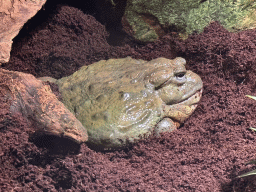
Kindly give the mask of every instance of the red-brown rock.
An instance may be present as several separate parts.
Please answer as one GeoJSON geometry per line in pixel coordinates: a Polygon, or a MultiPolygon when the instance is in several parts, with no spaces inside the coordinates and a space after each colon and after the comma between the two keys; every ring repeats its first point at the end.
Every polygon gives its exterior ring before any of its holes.
{"type": "Polygon", "coordinates": [[[9,60],[12,43],[12,39],[17,35],[24,24],[40,10],[42,6],[46,1],[47,0],[11,0],[13,1],[0,0],[0,64],[3,63],[8,62],[9,60]]]}
{"type": "Polygon", "coordinates": [[[6,101],[8,101],[11,114],[12,115],[19,113],[32,124],[34,128],[33,132],[40,135],[43,134],[47,134],[70,138],[78,143],[87,141],[87,131],[80,122],[76,118],[57,98],[52,92],[49,85],[44,85],[42,81],[38,80],[32,75],[20,72],[10,71],[2,69],[0,71],[0,76],[6,79],[5,83],[1,85],[4,93],[2,94],[6,101]]]}

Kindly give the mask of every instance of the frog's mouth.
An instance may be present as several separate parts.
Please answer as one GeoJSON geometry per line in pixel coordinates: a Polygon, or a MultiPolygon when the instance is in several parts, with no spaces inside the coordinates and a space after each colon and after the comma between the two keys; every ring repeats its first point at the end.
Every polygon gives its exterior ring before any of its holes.
{"type": "Polygon", "coordinates": [[[182,100],[178,103],[176,104],[180,104],[184,105],[189,106],[197,104],[200,100],[202,96],[203,88],[202,88],[198,90],[193,94],[189,95],[188,95],[182,100]]]}

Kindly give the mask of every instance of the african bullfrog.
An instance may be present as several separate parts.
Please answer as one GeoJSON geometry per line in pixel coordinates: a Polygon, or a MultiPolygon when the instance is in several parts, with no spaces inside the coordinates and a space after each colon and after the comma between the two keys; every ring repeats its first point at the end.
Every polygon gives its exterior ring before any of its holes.
{"type": "Polygon", "coordinates": [[[88,134],[88,144],[101,150],[104,150],[121,148],[142,138],[146,138],[153,133],[157,135],[163,132],[170,132],[178,128],[192,113],[196,108],[202,94],[203,83],[200,77],[196,74],[186,69],[186,63],[185,59],[178,57],[173,60],[162,58],[158,58],[150,61],[138,60],[129,57],[121,59],[116,59],[102,60],[89,66],[85,66],[71,75],[54,81],[59,85],[59,90],[62,96],[64,105],[71,111],[87,130],[88,134]]]}

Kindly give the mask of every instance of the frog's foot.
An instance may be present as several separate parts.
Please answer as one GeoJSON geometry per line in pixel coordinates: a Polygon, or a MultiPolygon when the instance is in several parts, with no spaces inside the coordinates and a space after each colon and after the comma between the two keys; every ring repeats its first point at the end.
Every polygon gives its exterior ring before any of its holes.
{"type": "Polygon", "coordinates": [[[0,72],[0,76],[6,75],[9,77],[9,81],[5,83],[8,88],[8,94],[11,99],[11,105],[10,110],[12,114],[20,113],[32,124],[35,129],[34,132],[37,134],[47,134],[70,138],[71,139],[79,143],[87,141],[88,138],[87,131],[83,125],[76,118],[57,98],[52,92],[49,86],[42,83],[42,81],[36,79],[33,75],[1,69],[0,72]]]}
{"type": "Polygon", "coordinates": [[[169,132],[171,132],[177,129],[177,127],[181,126],[180,125],[179,122],[175,122],[171,119],[169,118],[165,118],[161,120],[156,126],[154,132],[156,136],[160,136],[160,133],[169,132]]]}

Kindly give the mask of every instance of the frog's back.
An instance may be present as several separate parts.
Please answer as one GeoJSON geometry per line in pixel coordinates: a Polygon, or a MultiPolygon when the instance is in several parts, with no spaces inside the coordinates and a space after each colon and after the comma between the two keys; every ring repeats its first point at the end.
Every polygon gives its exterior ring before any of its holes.
{"type": "Polygon", "coordinates": [[[81,69],[70,76],[58,80],[59,89],[63,98],[63,102],[76,116],[87,129],[89,137],[89,142],[97,146],[104,146],[108,148],[115,146],[121,146],[126,144],[126,139],[127,137],[132,143],[134,139],[138,139],[140,135],[147,134],[151,132],[150,130],[158,119],[160,119],[161,111],[160,107],[161,103],[155,96],[155,92],[150,90],[150,88],[145,88],[144,78],[150,68],[151,67],[145,68],[146,61],[140,60],[135,60],[129,57],[122,59],[111,59],[106,61],[104,60],[91,65],[82,67],[81,69]]]}

